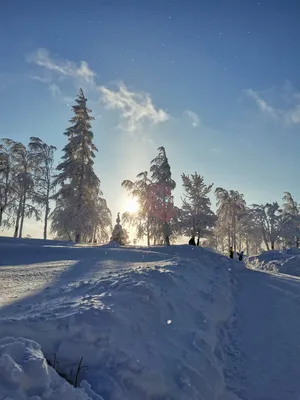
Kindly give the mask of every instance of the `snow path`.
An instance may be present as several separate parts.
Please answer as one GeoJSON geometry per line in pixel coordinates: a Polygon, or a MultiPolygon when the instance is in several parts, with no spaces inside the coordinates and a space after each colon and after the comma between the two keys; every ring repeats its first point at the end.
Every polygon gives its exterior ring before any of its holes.
{"type": "MultiPolygon", "coordinates": [[[[227,339],[226,351],[227,355],[225,361],[227,365],[226,376],[226,382],[229,391],[240,399],[255,400],[300,400],[300,279],[285,275],[275,275],[249,270],[244,270],[237,275],[239,286],[235,297],[236,309],[231,321],[227,339]]],[[[229,395],[226,399],[237,398],[229,395]]]]}

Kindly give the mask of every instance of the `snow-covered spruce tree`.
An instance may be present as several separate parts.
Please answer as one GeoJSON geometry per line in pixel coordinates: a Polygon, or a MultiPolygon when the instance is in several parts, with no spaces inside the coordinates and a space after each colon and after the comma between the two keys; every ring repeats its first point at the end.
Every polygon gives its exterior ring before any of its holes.
{"type": "Polygon", "coordinates": [[[93,222],[97,214],[95,206],[100,194],[100,182],[93,169],[96,148],[93,142],[93,134],[90,123],[94,118],[90,115],[91,111],[86,106],[87,101],[81,88],[79,94],[73,107],[74,116],[70,121],[72,125],[66,129],[65,134],[68,138],[68,142],[63,150],[62,162],[57,166],[58,174],[55,179],[54,183],[58,186],[58,190],[53,197],[56,201],[56,206],[51,216],[52,220],[52,232],[68,234],[69,239],[74,238],[76,242],[92,237],[94,228],[93,222]]]}
{"type": "Polygon", "coordinates": [[[201,239],[210,236],[216,221],[216,217],[211,208],[211,202],[208,196],[214,184],[208,185],[204,184],[204,178],[195,172],[194,174],[188,175],[182,174],[182,178],[184,193],[182,200],[182,207],[180,215],[181,234],[188,236],[197,237],[197,245],[199,245],[201,239]]]}
{"type": "Polygon", "coordinates": [[[297,203],[289,192],[285,192],[283,199],[284,202],[282,208],[282,230],[281,235],[284,241],[284,245],[290,247],[295,245],[299,249],[300,231],[300,216],[299,207],[297,203]]]}
{"type": "Polygon", "coordinates": [[[34,159],[36,164],[34,180],[35,184],[34,197],[34,201],[44,209],[44,227],[43,236],[45,240],[47,239],[48,223],[49,216],[50,212],[50,200],[53,190],[53,183],[52,185],[54,170],[53,166],[54,160],[54,152],[56,149],[56,147],[45,143],[40,139],[36,137],[31,137],[30,139],[29,148],[34,159]]]}
{"type": "Polygon", "coordinates": [[[113,230],[112,235],[110,240],[111,242],[115,242],[121,245],[127,245],[128,235],[126,232],[125,234],[121,224],[120,223],[120,213],[117,214],[116,224],[113,230]]]}
{"type": "Polygon", "coordinates": [[[172,233],[170,227],[170,222],[174,215],[175,211],[172,192],[175,188],[176,184],[174,180],[172,180],[171,169],[166,154],[165,147],[158,147],[158,155],[151,162],[150,172],[152,173],[151,180],[152,178],[152,183],[150,186],[150,195],[152,199],[150,206],[151,215],[155,218],[157,227],[157,233],[162,235],[164,240],[164,245],[170,245],[170,237],[172,233]]]}

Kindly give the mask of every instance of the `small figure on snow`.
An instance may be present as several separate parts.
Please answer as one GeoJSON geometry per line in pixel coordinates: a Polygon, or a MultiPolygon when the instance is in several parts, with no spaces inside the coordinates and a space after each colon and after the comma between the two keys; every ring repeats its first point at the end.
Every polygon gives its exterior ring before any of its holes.
{"type": "Polygon", "coordinates": [[[189,241],[189,245],[196,246],[195,237],[193,236],[189,241]]]}
{"type": "Polygon", "coordinates": [[[229,256],[232,260],[234,257],[234,252],[232,246],[231,246],[229,250],[229,256]]]}
{"type": "Polygon", "coordinates": [[[239,252],[241,253],[237,253],[238,257],[239,262],[240,261],[243,261],[244,251],[239,252]]]}

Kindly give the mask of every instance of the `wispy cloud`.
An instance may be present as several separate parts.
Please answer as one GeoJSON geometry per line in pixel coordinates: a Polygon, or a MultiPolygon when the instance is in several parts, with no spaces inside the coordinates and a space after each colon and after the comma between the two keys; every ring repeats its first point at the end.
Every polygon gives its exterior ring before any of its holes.
{"type": "Polygon", "coordinates": [[[153,103],[150,95],[143,93],[130,91],[123,83],[118,85],[117,90],[111,90],[104,86],[100,86],[99,89],[101,93],[103,102],[108,109],[115,109],[120,111],[122,120],[125,123],[121,126],[128,131],[133,132],[140,128],[142,123],[155,124],[163,122],[169,119],[167,112],[162,109],[157,108],[153,103]]]}
{"type": "MultiPolygon", "coordinates": [[[[81,79],[87,83],[93,83],[96,76],[96,74],[88,65],[86,61],[82,61],[78,64],[67,60],[61,60],[50,55],[49,50],[41,48],[36,50],[32,53],[27,56],[27,62],[35,64],[45,69],[64,76],[69,77],[81,79]]],[[[43,79],[42,77],[38,79],[43,79]]],[[[37,77],[34,78],[37,79],[37,77]]]]}
{"type": "Polygon", "coordinates": [[[193,111],[189,110],[185,110],[185,112],[184,112],[190,119],[192,123],[192,126],[196,128],[197,127],[198,127],[200,123],[200,119],[198,115],[193,111]]]}
{"type": "MultiPolygon", "coordinates": [[[[121,128],[129,132],[133,132],[140,129],[163,122],[169,119],[168,113],[162,109],[155,106],[150,95],[146,93],[138,92],[129,90],[124,83],[119,83],[115,89],[111,89],[103,85],[99,85],[97,81],[97,74],[90,67],[86,61],[76,62],[55,57],[46,49],[38,49],[26,57],[28,62],[34,64],[44,71],[42,77],[35,73],[31,78],[39,81],[47,85],[52,97],[61,99],[64,103],[68,105],[69,101],[63,93],[63,78],[69,78],[79,87],[88,88],[89,91],[100,100],[99,105],[104,105],[106,109],[114,109],[119,112],[122,119],[121,128]]],[[[94,111],[97,116],[97,110],[94,111]]]]}
{"type": "Polygon", "coordinates": [[[260,111],[274,119],[278,119],[287,124],[291,124],[292,125],[300,123],[300,106],[299,102],[300,100],[300,96],[299,92],[292,91],[290,87],[288,93],[285,85],[282,90],[282,98],[289,104],[289,108],[277,108],[273,106],[268,102],[257,92],[251,89],[245,91],[246,95],[255,100],[256,103],[260,111]],[[286,98],[288,94],[288,99],[286,98]]]}
{"type": "Polygon", "coordinates": [[[246,94],[250,97],[254,99],[259,108],[262,112],[270,115],[271,117],[276,118],[279,116],[280,112],[271,106],[256,92],[251,89],[247,89],[249,90],[246,90],[246,94]]]}

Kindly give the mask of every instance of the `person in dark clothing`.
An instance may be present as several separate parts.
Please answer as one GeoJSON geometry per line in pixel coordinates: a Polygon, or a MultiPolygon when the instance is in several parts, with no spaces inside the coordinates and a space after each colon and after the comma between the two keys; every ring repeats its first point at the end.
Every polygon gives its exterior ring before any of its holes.
{"type": "Polygon", "coordinates": [[[239,253],[237,253],[238,257],[239,262],[240,261],[243,261],[244,252],[242,251],[239,253]]]}
{"type": "Polygon", "coordinates": [[[196,246],[195,237],[193,236],[189,241],[189,245],[191,245],[196,246]]]}
{"type": "Polygon", "coordinates": [[[234,254],[232,246],[231,246],[229,250],[229,256],[232,260],[233,258],[234,254]]]}

